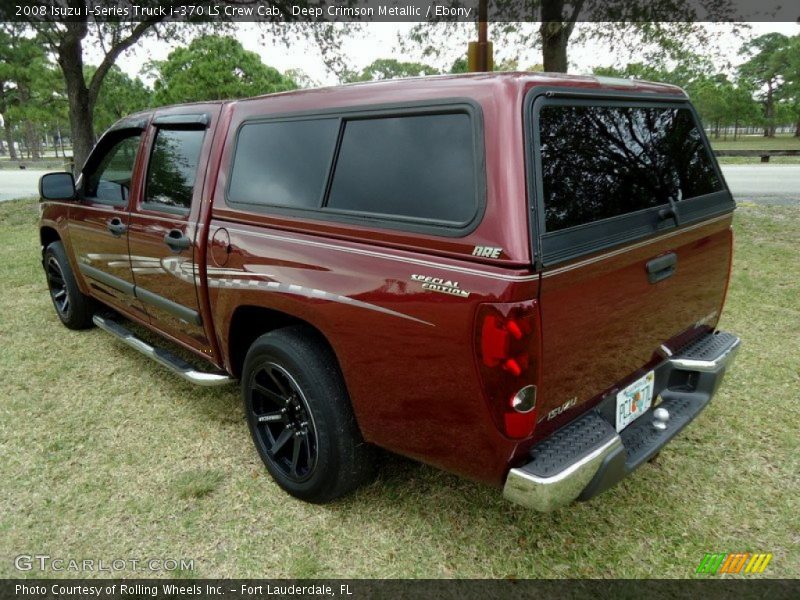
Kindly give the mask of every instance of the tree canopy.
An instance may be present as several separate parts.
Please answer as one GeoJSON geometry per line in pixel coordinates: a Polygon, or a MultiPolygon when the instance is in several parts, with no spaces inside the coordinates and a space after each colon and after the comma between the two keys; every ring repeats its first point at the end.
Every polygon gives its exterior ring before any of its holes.
{"type": "Polygon", "coordinates": [[[151,71],[156,77],[154,85],[154,102],[159,105],[206,100],[241,98],[295,89],[297,85],[292,79],[262,62],[258,54],[245,50],[239,41],[232,37],[216,35],[206,35],[194,39],[188,46],[174,49],[165,61],[152,62],[151,71]]]}
{"type": "Polygon", "coordinates": [[[0,112],[4,117],[5,139],[11,156],[16,157],[15,137],[24,140],[28,151],[34,159],[40,156],[40,134],[50,128],[66,121],[66,100],[59,75],[49,61],[46,53],[36,39],[7,24],[1,24],[0,29],[0,112]]]}
{"type": "MultiPolygon", "coordinates": [[[[122,71],[118,66],[114,65],[108,72],[104,80],[95,106],[94,123],[95,131],[97,136],[119,119],[130,114],[153,106],[152,92],[139,77],[132,78],[122,71]]],[[[87,78],[91,78],[92,67],[87,67],[87,78]]]]}
{"type": "Polygon", "coordinates": [[[780,99],[787,100],[784,88],[787,83],[797,79],[797,73],[790,73],[793,65],[792,55],[793,43],[789,37],[779,33],[767,33],[752,40],[743,45],[741,53],[750,55],[749,59],[739,68],[740,76],[754,88],[763,105],[764,133],[765,137],[772,137],[775,133],[776,102],[780,99]]]}
{"type": "MultiPolygon", "coordinates": [[[[232,24],[226,21],[179,23],[164,20],[172,7],[179,9],[186,4],[184,0],[137,0],[138,7],[164,10],[153,10],[154,15],[139,21],[125,21],[97,20],[85,12],[79,18],[62,22],[38,20],[32,16],[26,23],[15,23],[10,26],[22,31],[33,31],[53,56],[63,76],[76,169],[80,167],[88,156],[94,143],[94,111],[104,79],[122,55],[145,39],[158,37],[180,41],[185,41],[202,30],[208,31],[228,28],[232,24]],[[88,47],[98,50],[102,58],[88,80],[84,67],[88,47]]],[[[340,35],[348,28],[335,28],[329,23],[313,24],[303,23],[292,26],[277,22],[261,22],[262,31],[282,40],[308,38],[322,49],[323,62],[330,68],[337,68],[341,62],[340,35]]],[[[272,5],[289,14],[292,0],[272,0],[272,5]]],[[[44,7],[63,6],[63,0],[40,0],[38,5],[44,7]]],[[[215,4],[245,5],[252,4],[252,0],[222,0],[215,4]]],[[[10,8],[1,5],[0,16],[10,8]]],[[[202,0],[197,4],[207,4],[202,0]]]]}
{"type": "Polygon", "coordinates": [[[349,71],[342,76],[342,81],[346,83],[353,82],[367,81],[420,76],[438,74],[441,72],[434,67],[420,62],[409,62],[399,61],[395,59],[377,59],[359,72],[349,71]]]}
{"type": "MultiPolygon", "coordinates": [[[[637,54],[648,60],[665,55],[672,57],[702,46],[708,52],[716,51],[715,33],[699,21],[729,21],[730,12],[735,0],[716,0],[702,4],[706,13],[697,15],[698,3],[693,0],[624,0],[613,2],[606,0],[536,0],[524,3],[498,0],[490,5],[490,16],[499,19],[490,24],[490,36],[496,48],[540,48],[544,72],[568,72],[569,44],[600,38],[611,48],[636,48],[637,54]],[[520,6],[529,6],[531,22],[519,22],[520,6]]],[[[476,36],[473,23],[421,23],[414,27],[404,44],[406,50],[421,53],[422,57],[440,57],[454,47],[466,49],[466,42],[476,36]],[[442,45],[440,40],[446,36],[450,43],[442,45]]],[[[729,23],[728,27],[733,31],[742,30],[741,24],[729,23]]],[[[499,58],[514,60],[519,56],[505,55],[499,58]]]]}
{"type": "Polygon", "coordinates": [[[800,129],[800,36],[788,37],[777,34],[766,34],[742,46],[742,52],[748,59],[736,70],[725,73],[719,71],[710,61],[692,53],[683,54],[682,59],[667,67],[666,62],[632,63],[623,68],[605,67],[595,69],[595,74],[634,78],[675,84],[686,90],[705,123],[711,127],[717,137],[724,127],[734,126],[734,138],[742,124],[764,126],[765,135],[774,135],[776,124],[794,121],[800,129]]]}

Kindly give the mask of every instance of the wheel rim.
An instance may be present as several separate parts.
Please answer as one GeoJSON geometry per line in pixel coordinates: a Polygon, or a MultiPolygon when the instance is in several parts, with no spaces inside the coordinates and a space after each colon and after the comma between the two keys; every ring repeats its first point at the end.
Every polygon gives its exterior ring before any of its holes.
{"type": "Polygon", "coordinates": [[[255,439],[261,452],[285,476],[295,482],[301,482],[310,479],[317,461],[317,432],[313,417],[304,394],[295,380],[285,369],[275,363],[267,363],[259,368],[252,377],[249,389],[249,416],[255,439]]]}
{"type": "Polygon", "coordinates": [[[70,306],[69,296],[67,290],[62,269],[56,258],[51,256],[47,259],[46,270],[48,284],[52,300],[59,314],[64,315],[68,313],[70,306]]]}

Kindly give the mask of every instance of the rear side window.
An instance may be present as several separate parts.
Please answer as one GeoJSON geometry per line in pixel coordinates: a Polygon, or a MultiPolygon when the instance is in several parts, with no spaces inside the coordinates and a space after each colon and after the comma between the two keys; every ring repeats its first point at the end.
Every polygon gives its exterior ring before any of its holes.
{"type": "Polygon", "coordinates": [[[476,212],[475,156],[470,119],[467,114],[455,113],[354,120],[346,123],[327,206],[332,209],[461,224],[468,222],[476,212]]]}
{"type": "Polygon", "coordinates": [[[540,155],[546,230],[551,232],[708,194],[724,189],[691,112],[687,108],[566,105],[544,105],[539,112],[540,155]]]}
{"type": "Polygon", "coordinates": [[[272,212],[293,214],[297,211],[313,211],[315,216],[330,220],[362,224],[366,220],[391,228],[457,235],[474,222],[485,193],[476,117],[472,106],[446,105],[442,107],[411,107],[390,112],[378,109],[352,110],[342,113],[245,122],[238,131],[226,201],[272,212]]]}
{"type": "Polygon", "coordinates": [[[170,212],[184,212],[190,210],[199,158],[206,130],[188,129],[173,130],[158,129],[152,151],[148,171],[145,203],[149,209],[164,210],[170,212]]]}
{"type": "Polygon", "coordinates": [[[253,123],[244,125],[239,133],[228,194],[232,202],[310,209],[319,208],[328,169],[332,158],[339,129],[339,119],[322,119],[253,123]]]}

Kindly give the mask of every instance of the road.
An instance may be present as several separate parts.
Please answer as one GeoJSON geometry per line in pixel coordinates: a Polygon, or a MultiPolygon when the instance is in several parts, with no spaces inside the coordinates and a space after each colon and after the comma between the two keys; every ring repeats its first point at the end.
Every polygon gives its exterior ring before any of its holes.
{"type": "Polygon", "coordinates": [[[0,202],[17,198],[34,196],[38,195],[38,179],[48,171],[34,170],[24,170],[0,169],[0,202]]]}
{"type": "MultiPolygon", "coordinates": [[[[800,165],[746,164],[748,165],[723,165],[722,169],[726,179],[737,200],[752,201],[760,203],[795,205],[800,206],[800,165]]],[[[0,173],[0,201],[29,196],[35,196],[37,192],[38,179],[46,171],[34,170],[12,170],[2,169],[0,173]]]]}
{"type": "Polygon", "coordinates": [[[793,165],[748,164],[744,165],[722,165],[723,174],[737,201],[753,201],[759,203],[782,204],[800,206],[800,165],[793,165]]]}

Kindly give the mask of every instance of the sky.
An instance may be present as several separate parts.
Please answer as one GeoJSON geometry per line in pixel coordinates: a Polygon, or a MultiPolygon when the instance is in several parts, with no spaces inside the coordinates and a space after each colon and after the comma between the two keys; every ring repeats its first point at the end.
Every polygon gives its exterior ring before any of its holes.
{"type": "MultiPolygon", "coordinates": [[[[405,36],[414,24],[410,23],[368,23],[358,33],[348,37],[344,47],[352,68],[358,70],[379,58],[395,58],[399,60],[422,60],[440,68],[446,68],[459,56],[467,52],[463,40],[454,40],[448,46],[448,53],[437,61],[404,54],[399,47],[398,36],[405,36]]],[[[258,53],[265,63],[282,71],[290,69],[300,69],[316,83],[322,85],[337,84],[337,78],[325,68],[319,51],[312,42],[304,41],[296,42],[288,47],[283,43],[264,39],[254,23],[240,23],[233,34],[247,49],[258,53]]],[[[570,71],[576,73],[589,73],[595,66],[622,66],[637,59],[618,51],[613,53],[607,45],[599,42],[590,42],[583,45],[569,44],[570,71]]],[[[164,41],[148,40],[146,44],[140,44],[123,56],[118,63],[125,72],[132,76],[140,75],[141,66],[149,60],[163,60],[175,46],[164,41]]],[[[772,23],[751,23],[751,35],[756,36],[773,31],[794,35],[800,33],[800,24],[789,22],[772,23]]],[[[742,40],[729,33],[726,25],[708,24],[705,26],[721,31],[721,47],[730,60],[736,61],[736,54],[742,40]]],[[[524,68],[541,62],[539,49],[519,49],[520,67],[524,68]]],[[[99,62],[100,56],[89,54],[88,62],[99,62]]],[[[145,74],[144,81],[150,81],[145,74]]]]}

